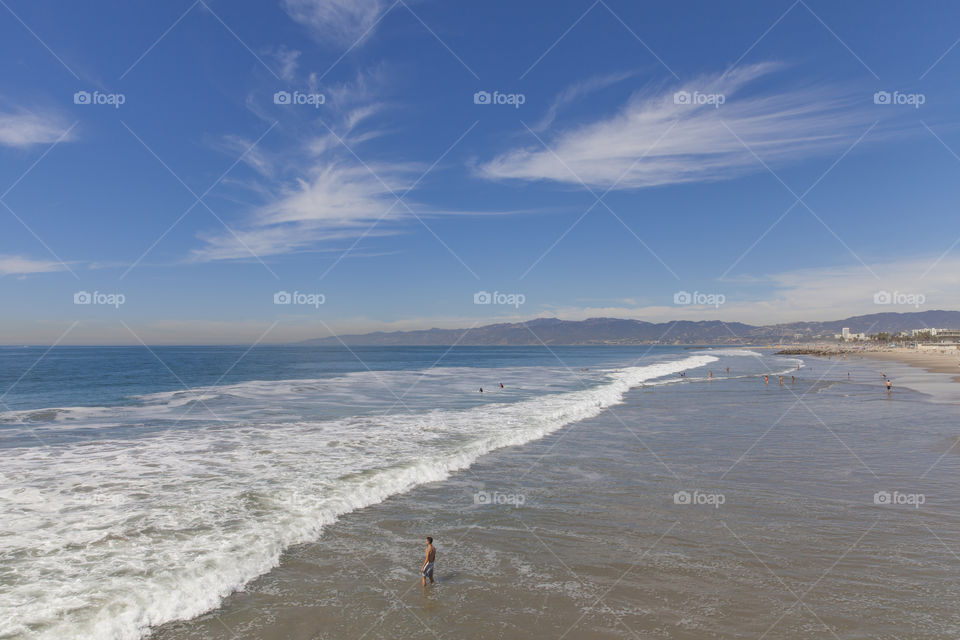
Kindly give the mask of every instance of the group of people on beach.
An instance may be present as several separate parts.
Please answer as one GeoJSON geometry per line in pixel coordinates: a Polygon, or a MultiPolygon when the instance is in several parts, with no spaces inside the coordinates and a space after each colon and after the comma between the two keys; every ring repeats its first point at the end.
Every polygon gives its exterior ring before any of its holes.
{"type": "MultiPolygon", "coordinates": [[[[892,381],[885,373],[881,373],[882,378],[885,380],[886,384],[887,394],[891,393],[892,389],[892,381]]],[[[763,375],[764,384],[769,386],[769,375],[763,375]]],[[[779,374],[779,385],[784,386],[784,376],[779,374]]],[[[686,377],[686,372],[679,372],[679,377],[684,378],[686,377]]],[[[712,381],[714,372],[710,371],[708,376],[712,381]]],[[[791,384],[795,384],[795,376],[791,375],[791,384]]],[[[727,367],[726,372],[729,376],[729,367],[727,367]]],[[[848,380],[850,376],[848,372],[848,380]]]]}
{"type": "MultiPolygon", "coordinates": [[[[769,385],[769,375],[764,375],[763,377],[765,385],[769,385]]],[[[784,385],[784,376],[780,374],[779,379],[779,385],[782,386],[784,385]]],[[[791,375],[791,384],[795,384],[795,376],[791,375]]]]}

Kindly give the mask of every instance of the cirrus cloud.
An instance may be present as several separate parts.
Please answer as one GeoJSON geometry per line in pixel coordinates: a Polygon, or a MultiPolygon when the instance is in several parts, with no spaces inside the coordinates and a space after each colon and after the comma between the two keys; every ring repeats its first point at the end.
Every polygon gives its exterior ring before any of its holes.
{"type": "Polygon", "coordinates": [[[73,127],[68,127],[60,117],[53,115],[36,113],[24,110],[14,112],[0,113],[0,145],[12,147],[23,148],[39,144],[47,144],[70,139],[70,131],[73,127]]]}
{"type": "Polygon", "coordinates": [[[541,142],[504,152],[478,167],[482,176],[491,179],[548,180],[553,182],[630,189],[663,185],[729,179],[763,168],[756,156],[773,165],[794,161],[852,144],[872,120],[851,96],[845,96],[833,87],[818,87],[785,91],[756,90],[755,83],[782,67],[776,63],[763,63],[742,67],[726,74],[707,76],[658,92],[639,92],[612,116],[583,125],[565,128],[541,142]],[[723,104],[686,102],[678,96],[722,96],[723,104]]]}
{"type": "Polygon", "coordinates": [[[39,273],[46,273],[63,271],[67,269],[66,265],[56,261],[42,260],[38,260],[16,255],[0,255],[0,277],[10,275],[15,275],[20,276],[39,273]]]}
{"type": "Polygon", "coordinates": [[[366,37],[372,30],[383,10],[385,4],[380,0],[284,0],[283,7],[292,19],[306,26],[314,36],[321,40],[350,45],[366,37]]]}

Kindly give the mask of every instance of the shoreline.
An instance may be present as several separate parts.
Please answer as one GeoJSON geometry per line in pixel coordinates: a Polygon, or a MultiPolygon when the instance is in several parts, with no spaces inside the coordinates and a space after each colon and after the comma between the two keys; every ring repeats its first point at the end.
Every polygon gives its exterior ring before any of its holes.
{"type": "Polygon", "coordinates": [[[837,345],[814,345],[785,347],[776,353],[784,355],[809,355],[818,357],[857,356],[872,360],[900,363],[932,373],[951,375],[953,381],[960,382],[960,348],[945,348],[924,350],[910,349],[902,347],[880,347],[876,346],[860,347],[849,347],[837,345]]]}
{"type": "Polygon", "coordinates": [[[911,351],[901,352],[864,352],[859,354],[866,358],[879,361],[890,361],[908,365],[919,368],[931,373],[946,374],[951,375],[951,379],[956,382],[960,382],[960,350],[955,354],[944,354],[935,352],[927,353],[911,351]]]}

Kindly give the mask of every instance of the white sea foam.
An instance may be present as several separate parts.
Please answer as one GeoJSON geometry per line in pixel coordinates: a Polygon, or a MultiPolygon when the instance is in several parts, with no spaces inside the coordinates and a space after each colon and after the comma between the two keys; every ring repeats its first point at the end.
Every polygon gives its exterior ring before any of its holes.
{"type": "Polygon", "coordinates": [[[706,353],[717,356],[742,356],[763,357],[761,353],[753,350],[745,349],[719,348],[707,349],[697,352],[700,353],[706,353]]]}
{"type": "MultiPolygon", "coordinates": [[[[109,639],[132,640],[165,621],[190,618],[216,607],[226,595],[277,565],[284,548],[315,539],[338,517],[424,483],[441,480],[495,449],[529,442],[618,404],[631,387],[715,362],[718,358],[704,354],[611,372],[588,388],[536,395],[514,402],[488,402],[473,407],[290,421],[261,417],[165,431],[145,438],[6,449],[0,497],[4,526],[0,533],[0,586],[0,637],[109,639]]],[[[261,403],[294,402],[305,393],[317,394],[328,381],[284,381],[234,385],[198,391],[212,403],[242,395],[261,403]]],[[[183,404],[181,394],[169,393],[142,397],[140,408],[83,408],[84,421],[150,407],[153,416],[183,404]]]]}

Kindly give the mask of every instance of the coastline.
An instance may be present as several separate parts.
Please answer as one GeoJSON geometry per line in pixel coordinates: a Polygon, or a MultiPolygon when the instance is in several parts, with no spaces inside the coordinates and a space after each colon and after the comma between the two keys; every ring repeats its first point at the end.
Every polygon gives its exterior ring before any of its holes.
{"type": "Polygon", "coordinates": [[[796,346],[783,348],[778,352],[787,355],[812,355],[820,357],[857,356],[871,360],[893,362],[904,364],[933,373],[950,375],[953,381],[960,382],[960,348],[945,348],[921,350],[898,347],[848,347],[836,345],[818,345],[811,347],[796,346]]]}
{"type": "Polygon", "coordinates": [[[960,383],[960,349],[953,354],[933,352],[918,352],[911,350],[907,351],[889,351],[865,352],[860,355],[871,360],[892,361],[923,369],[928,372],[948,374],[952,376],[952,380],[960,383]]]}

